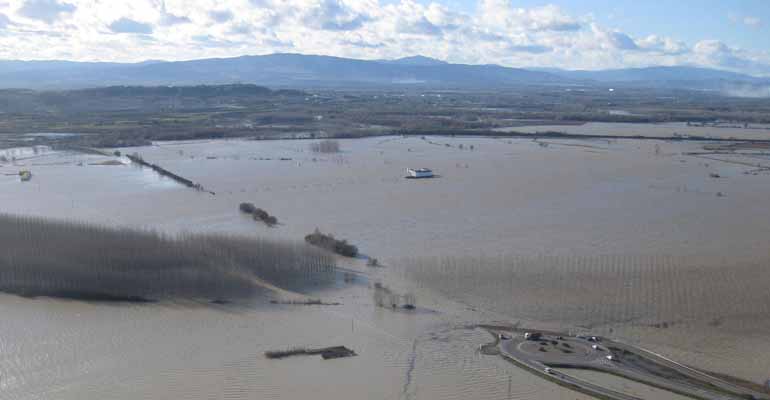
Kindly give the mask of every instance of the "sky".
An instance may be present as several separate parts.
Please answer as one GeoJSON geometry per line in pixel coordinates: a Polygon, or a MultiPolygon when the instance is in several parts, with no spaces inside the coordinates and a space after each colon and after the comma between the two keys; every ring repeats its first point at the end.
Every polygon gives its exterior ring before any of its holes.
{"type": "Polygon", "coordinates": [[[555,67],[569,69],[601,69],[666,65],[688,65],[710,67],[770,77],[770,0],[682,0],[667,2],[628,0],[541,1],[529,0],[124,0],[0,0],[0,59],[44,59],[134,62],[146,60],[181,60],[276,53],[305,53],[367,59],[385,59],[422,55],[456,63],[504,65],[514,67],[555,67]]]}

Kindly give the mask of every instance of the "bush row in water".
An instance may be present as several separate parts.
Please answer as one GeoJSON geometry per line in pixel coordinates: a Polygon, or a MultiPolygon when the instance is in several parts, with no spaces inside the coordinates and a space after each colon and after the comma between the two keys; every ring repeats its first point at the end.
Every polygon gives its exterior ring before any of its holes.
{"type": "Polygon", "coordinates": [[[103,227],[81,223],[52,221],[37,218],[0,215],[0,241],[4,249],[0,256],[0,291],[28,296],[47,296],[110,300],[128,300],[178,298],[227,300],[257,294],[258,287],[253,279],[258,278],[289,289],[332,283],[334,276],[333,259],[328,255],[303,243],[216,235],[191,234],[170,236],[153,232],[103,227]]]}
{"type": "Polygon", "coordinates": [[[253,203],[241,203],[239,206],[240,211],[244,213],[251,214],[255,220],[261,221],[270,226],[275,226],[278,222],[276,217],[271,215],[264,210],[256,207],[253,203]]]}
{"type": "Polygon", "coordinates": [[[358,250],[356,246],[350,244],[345,240],[337,240],[330,234],[323,234],[317,228],[313,233],[305,236],[305,241],[310,244],[333,252],[348,257],[356,257],[358,254],[358,250]]]}

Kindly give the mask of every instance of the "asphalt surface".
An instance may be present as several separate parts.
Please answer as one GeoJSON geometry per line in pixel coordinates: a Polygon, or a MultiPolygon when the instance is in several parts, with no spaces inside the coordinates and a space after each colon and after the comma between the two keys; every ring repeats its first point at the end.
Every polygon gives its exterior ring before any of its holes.
{"type": "Polygon", "coordinates": [[[525,340],[521,333],[513,333],[508,340],[500,340],[499,345],[501,355],[521,366],[547,379],[590,395],[606,399],[630,400],[637,397],[622,393],[573,377],[557,368],[573,368],[594,370],[611,374],[683,395],[705,400],[770,399],[768,395],[735,385],[680,364],[652,352],[622,343],[600,338],[596,342],[586,338],[550,335],[546,335],[540,340],[525,340]],[[634,358],[612,353],[611,348],[624,350],[643,358],[648,366],[653,365],[656,369],[673,372],[677,379],[671,379],[652,373],[641,365],[634,363],[634,358]],[[606,356],[612,356],[612,361],[606,356]]]}

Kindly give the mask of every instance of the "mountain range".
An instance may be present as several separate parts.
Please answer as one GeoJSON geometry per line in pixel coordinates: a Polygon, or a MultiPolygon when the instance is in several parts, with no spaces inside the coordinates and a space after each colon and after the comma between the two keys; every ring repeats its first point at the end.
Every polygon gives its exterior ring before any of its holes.
{"type": "Polygon", "coordinates": [[[391,60],[363,60],[326,56],[294,54],[271,54],[271,55],[218,58],[171,62],[151,60],[139,63],[117,63],[54,61],[0,61],[0,88],[63,89],[119,85],[179,85],[249,83],[273,87],[308,88],[316,87],[324,88],[391,87],[400,88],[419,87],[442,88],[498,88],[529,84],[542,85],[630,85],[641,87],[657,87],[703,89],[718,89],[728,85],[769,85],[770,79],[714,69],[684,66],[635,68],[592,71],[568,70],[549,68],[514,68],[495,65],[454,64],[422,56],[417,56],[391,60]]]}

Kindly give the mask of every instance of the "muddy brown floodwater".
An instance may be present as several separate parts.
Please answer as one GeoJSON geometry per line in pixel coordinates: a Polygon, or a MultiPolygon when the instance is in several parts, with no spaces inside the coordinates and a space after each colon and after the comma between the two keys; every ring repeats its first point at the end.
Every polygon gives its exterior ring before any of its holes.
{"type": "MultiPolygon", "coordinates": [[[[341,283],[337,289],[308,294],[342,306],[271,305],[266,297],[238,307],[205,307],[190,304],[110,305],[0,295],[0,391],[9,399],[155,398],[194,399],[304,398],[437,399],[499,399],[508,397],[520,399],[581,399],[586,397],[539,379],[498,358],[479,355],[478,346],[490,340],[486,331],[465,328],[472,323],[500,321],[563,329],[593,330],[636,343],[695,366],[762,382],[770,368],[770,304],[762,289],[770,278],[760,267],[768,260],[770,177],[767,173],[745,174],[750,166],[683,155],[701,149],[701,144],[626,140],[608,141],[551,140],[546,146],[525,139],[385,137],[342,141],[340,154],[312,154],[309,141],[257,141],[239,140],[168,143],[125,149],[216,192],[215,196],[184,187],[149,170],[129,165],[94,165],[114,158],[44,150],[15,150],[17,161],[0,162],[0,204],[3,212],[153,229],[168,233],[209,232],[297,239],[317,229],[351,241],[365,254],[378,258],[383,268],[367,268],[364,260],[339,260],[342,265],[362,272],[358,283],[341,283]],[[267,361],[263,352],[292,346],[323,347],[341,345],[353,349],[359,356],[326,361],[314,356],[267,361]],[[380,281],[399,293],[415,293],[420,312],[398,312],[376,307],[370,286],[380,281]],[[240,202],[251,202],[278,218],[279,224],[271,229],[238,212],[240,202]],[[404,179],[406,167],[429,167],[441,177],[422,181],[404,179]],[[30,168],[35,178],[26,183],[9,174],[30,168]],[[445,261],[477,272],[467,275],[442,265],[445,261]],[[488,261],[507,257],[525,261],[510,264],[488,261]]],[[[770,164],[764,155],[751,153],[730,157],[758,164],[770,164]]]]}

